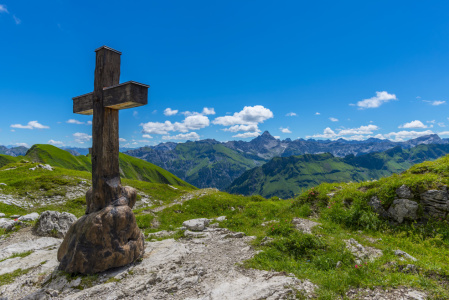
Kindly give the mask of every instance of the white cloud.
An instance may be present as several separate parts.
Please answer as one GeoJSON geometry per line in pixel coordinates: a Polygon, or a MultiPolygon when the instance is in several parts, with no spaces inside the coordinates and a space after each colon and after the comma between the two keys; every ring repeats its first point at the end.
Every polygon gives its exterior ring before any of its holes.
{"type": "Polygon", "coordinates": [[[274,138],[280,140],[280,136],[273,136],[274,138]]]}
{"type": "Polygon", "coordinates": [[[260,132],[258,125],[254,124],[250,125],[235,125],[228,128],[222,129],[225,131],[235,132],[242,131],[256,132],[260,132]]]}
{"type": "Polygon", "coordinates": [[[211,124],[207,116],[199,115],[194,115],[186,117],[182,122],[177,122],[173,123],[169,121],[165,121],[164,123],[157,122],[153,122],[143,123],[139,125],[143,127],[142,133],[150,134],[167,134],[171,131],[187,132],[190,130],[197,130],[208,126],[211,124]]]}
{"type": "Polygon", "coordinates": [[[21,24],[21,20],[17,17],[14,15],[13,14],[13,18],[15,22],[17,25],[21,24]]]}
{"type": "Polygon", "coordinates": [[[323,134],[317,134],[310,136],[305,137],[307,138],[324,138],[331,139],[329,138],[334,138],[338,135],[330,128],[328,127],[324,129],[323,134]]]}
{"type": "Polygon", "coordinates": [[[77,125],[86,124],[83,122],[79,121],[75,119],[70,119],[66,121],[66,123],[71,124],[79,124],[77,125]]]}
{"type": "Polygon", "coordinates": [[[310,136],[305,137],[308,138],[324,138],[331,139],[339,137],[347,136],[348,135],[352,135],[352,137],[345,139],[360,139],[359,135],[366,135],[373,134],[373,131],[375,131],[379,129],[379,127],[375,125],[371,124],[365,126],[361,126],[357,128],[348,128],[338,129],[337,133],[330,128],[328,127],[324,130],[323,134],[317,134],[310,136]]]}
{"type": "Polygon", "coordinates": [[[17,124],[13,124],[9,127],[23,129],[48,129],[51,127],[43,125],[39,123],[37,122],[39,121],[31,121],[26,125],[17,124]]]}
{"type": "Polygon", "coordinates": [[[371,98],[362,100],[357,102],[357,107],[358,105],[359,109],[376,108],[380,106],[384,103],[388,102],[392,100],[397,100],[397,98],[395,94],[390,94],[385,91],[381,91],[383,92],[376,92],[376,96],[371,98]]]}
{"type": "Polygon", "coordinates": [[[414,129],[419,128],[428,128],[428,126],[424,125],[421,121],[417,120],[415,120],[410,122],[399,126],[398,128],[414,129]]]}
{"type": "Polygon", "coordinates": [[[293,116],[297,116],[297,114],[293,112],[289,112],[291,113],[287,113],[286,116],[290,117],[293,116]]]}
{"type": "Polygon", "coordinates": [[[449,131],[442,131],[444,132],[439,132],[438,135],[449,135],[449,131]]]}
{"type": "Polygon", "coordinates": [[[136,118],[138,117],[138,111],[134,110],[136,111],[133,111],[133,117],[136,118]]]}
{"type": "Polygon", "coordinates": [[[90,141],[90,139],[93,137],[85,133],[76,132],[78,133],[74,133],[73,136],[75,139],[75,141],[82,144],[82,143],[90,141]]]}
{"type": "Polygon", "coordinates": [[[445,123],[441,122],[437,124],[439,125],[437,126],[442,127],[446,127],[445,123]]]}
{"type": "Polygon", "coordinates": [[[254,106],[245,106],[242,111],[236,112],[231,116],[216,117],[212,123],[225,126],[240,125],[248,125],[262,123],[268,119],[273,118],[273,114],[272,111],[260,105],[254,106]]]}
{"type": "Polygon", "coordinates": [[[433,101],[427,100],[423,100],[423,102],[426,102],[433,106],[438,106],[446,103],[446,101],[436,100],[431,100],[433,101]]]}
{"type": "Polygon", "coordinates": [[[29,148],[29,145],[26,143],[15,143],[15,145],[20,147],[20,146],[24,147],[29,148]]]}
{"type": "Polygon", "coordinates": [[[375,131],[379,129],[379,127],[375,125],[371,124],[366,126],[361,126],[357,128],[343,129],[341,129],[338,133],[339,136],[348,135],[362,135],[373,134],[373,131],[375,131]]]}
{"type": "Polygon", "coordinates": [[[178,110],[173,110],[170,108],[166,108],[164,111],[164,115],[169,116],[176,115],[178,112],[178,110]]]}
{"type": "Polygon", "coordinates": [[[119,142],[127,142],[127,140],[123,138],[119,138],[119,142]]]}
{"type": "Polygon", "coordinates": [[[214,108],[210,108],[204,107],[202,113],[200,114],[205,115],[214,115],[216,114],[214,108]]]}
{"type": "Polygon", "coordinates": [[[320,113],[318,112],[316,112],[315,115],[320,115],[320,113]]]}
{"type": "Polygon", "coordinates": [[[147,134],[142,135],[143,138],[152,139],[153,137],[147,134]]]}
{"type": "Polygon", "coordinates": [[[6,7],[5,5],[1,4],[0,5],[0,13],[9,13],[9,12],[6,7]]]}
{"type": "Polygon", "coordinates": [[[87,125],[92,125],[92,121],[87,121],[87,125]]]}
{"type": "Polygon", "coordinates": [[[58,146],[62,146],[65,144],[61,141],[56,141],[52,139],[47,142],[47,143],[53,145],[58,146]]]}
{"type": "Polygon", "coordinates": [[[285,128],[281,127],[278,129],[280,129],[282,133],[293,133],[287,128],[289,127],[285,128]]]}
{"type": "Polygon", "coordinates": [[[336,118],[330,117],[329,120],[333,122],[337,122],[340,121],[336,118]]]}
{"type": "Polygon", "coordinates": [[[247,132],[239,134],[233,136],[233,137],[238,138],[245,138],[256,137],[260,135],[260,133],[258,132],[247,132]]]}
{"type": "Polygon", "coordinates": [[[435,124],[436,122],[436,120],[429,120],[431,121],[426,121],[426,123],[430,123],[435,124]]]}
{"type": "Polygon", "coordinates": [[[163,136],[162,139],[167,140],[199,140],[200,138],[200,137],[197,133],[193,132],[189,132],[191,133],[181,134],[180,134],[172,136],[168,135],[169,136],[163,136]]]}
{"type": "Polygon", "coordinates": [[[407,131],[393,132],[386,134],[384,134],[384,137],[391,139],[392,139],[395,141],[403,141],[406,139],[410,139],[419,137],[432,134],[434,133],[430,130],[425,130],[427,131],[420,131],[422,132],[414,131],[407,131]],[[394,140],[393,138],[394,136],[394,140]]]}

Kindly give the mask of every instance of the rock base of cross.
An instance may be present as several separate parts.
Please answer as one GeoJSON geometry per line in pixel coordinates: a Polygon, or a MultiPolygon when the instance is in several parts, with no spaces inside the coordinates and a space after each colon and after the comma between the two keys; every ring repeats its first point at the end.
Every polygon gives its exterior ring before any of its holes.
{"type": "MultiPolygon", "coordinates": [[[[131,263],[142,257],[144,253],[144,237],[137,225],[132,209],[136,201],[136,190],[130,187],[122,187],[122,192],[120,197],[107,206],[98,211],[87,213],[71,226],[64,239],[58,251],[59,270],[65,271],[69,273],[91,274],[101,272],[111,268],[120,267],[131,263]]],[[[92,203],[92,192],[90,189],[86,195],[86,201],[89,209],[89,203],[92,203]]]]}

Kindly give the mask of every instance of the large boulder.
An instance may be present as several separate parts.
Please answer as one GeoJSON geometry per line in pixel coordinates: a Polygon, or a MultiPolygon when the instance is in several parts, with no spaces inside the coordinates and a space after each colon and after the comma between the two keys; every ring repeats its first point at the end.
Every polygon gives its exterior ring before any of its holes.
{"type": "Polygon", "coordinates": [[[35,212],[19,217],[18,219],[21,221],[33,221],[39,218],[39,214],[35,212]]]}
{"type": "Polygon", "coordinates": [[[75,215],[65,212],[61,213],[56,211],[44,211],[40,216],[34,228],[36,234],[42,236],[51,236],[61,238],[63,238],[71,226],[77,219],[75,215]]]}
{"type": "Polygon", "coordinates": [[[128,205],[116,206],[110,205],[99,211],[85,215],[72,225],[65,237],[58,251],[58,259],[60,263],[59,269],[71,273],[91,274],[104,271],[110,268],[124,266],[140,258],[144,252],[144,237],[137,225],[132,209],[128,205]]]}
{"type": "Polygon", "coordinates": [[[406,219],[409,220],[414,220],[418,219],[417,210],[418,212],[418,203],[415,202],[407,199],[397,199],[395,200],[394,200],[388,211],[389,214],[391,218],[395,220],[396,222],[401,223],[406,219]]]}
{"type": "Polygon", "coordinates": [[[447,187],[443,187],[442,190],[429,190],[425,192],[420,195],[422,205],[423,205],[424,214],[433,217],[440,218],[444,218],[448,215],[449,211],[449,203],[448,196],[447,187]]]}

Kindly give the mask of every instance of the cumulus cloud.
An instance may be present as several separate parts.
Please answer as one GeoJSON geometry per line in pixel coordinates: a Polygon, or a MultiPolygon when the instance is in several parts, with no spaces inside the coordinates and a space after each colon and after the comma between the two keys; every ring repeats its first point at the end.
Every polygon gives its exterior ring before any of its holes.
{"type": "Polygon", "coordinates": [[[66,123],[71,124],[79,124],[77,125],[86,124],[83,122],[79,121],[75,119],[70,119],[66,121],[66,123]]]}
{"type": "Polygon", "coordinates": [[[191,133],[182,134],[178,134],[173,136],[167,135],[168,136],[163,136],[162,139],[167,140],[199,140],[200,138],[200,136],[195,132],[189,132],[191,133]]]}
{"type": "MultiPolygon", "coordinates": [[[[332,129],[328,127],[324,130],[322,134],[317,134],[310,136],[305,137],[307,138],[324,138],[331,139],[339,137],[350,136],[352,136],[352,139],[360,139],[359,135],[368,135],[373,134],[373,132],[378,130],[380,128],[374,124],[370,124],[365,126],[361,126],[357,128],[348,128],[338,129],[338,132],[333,131],[332,129]]],[[[345,139],[351,139],[349,138],[345,137],[347,138],[345,139]]]]}
{"type": "Polygon", "coordinates": [[[164,111],[164,115],[168,116],[172,116],[177,114],[178,112],[178,110],[173,110],[170,108],[166,108],[164,111]]]}
{"type": "Polygon", "coordinates": [[[289,127],[286,128],[280,127],[281,132],[284,133],[293,133],[287,128],[289,127]]]}
{"type": "Polygon", "coordinates": [[[258,132],[244,132],[246,133],[241,133],[233,136],[233,137],[238,138],[245,138],[256,137],[260,135],[260,133],[258,132]]]}
{"type": "Polygon", "coordinates": [[[412,129],[421,128],[428,128],[428,126],[423,124],[422,122],[418,120],[415,120],[410,122],[399,126],[398,128],[412,129]]]}
{"type": "Polygon", "coordinates": [[[177,122],[173,123],[169,121],[165,121],[164,123],[157,122],[153,122],[143,123],[139,125],[143,127],[142,132],[148,134],[167,134],[171,131],[187,132],[191,130],[197,130],[209,126],[210,124],[208,117],[201,115],[193,115],[187,117],[181,122],[177,122]]]}
{"type": "Polygon", "coordinates": [[[320,113],[318,112],[316,112],[315,115],[320,115],[320,113]]]}
{"type": "Polygon", "coordinates": [[[329,120],[333,122],[337,122],[340,121],[336,118],[330,117],[329,120]]]}
{"type": "Polygon", "coordinates": [[[334,138],[338,135],[330,128],[328,127],[324,129],[323,134],[317,134],[310,136],[305,137],[307,138],[325,138],[329,139],[334,138]]]}
{"type": "Polygon", "coordinates": [[[446,127],[445,123],[441,122],[439,122],[438,125],[440,127],[446,127]]]}
{"type": "Polygon", "coordinates": [[[26,125],[17,124],[13,124],[9,127],[23,129],[48,129],[51,127],[43,125],[39,123],[37,122],[39,121],[31,121],[26,125]]]}
{"type": "Polygon", "coordinates": [[[442,131],[444,132],[439,132],[438,135],[449,135],[449,131],[442,131]]]}
{"type": "Polygon", "coordinates": [[[151,139],[153,138],[151,135],[145,134],[141,136],[144,138],[151,139]]]}
{"type": "Polygon", "coordinates": [[[438,106],[446,103],[446,101],[436,100],[424,100],[422,101],[428,103],[433,106],[438,106]]]}
{"type": "Polygon", "coordinates": [[[395,94],[390,94],[386,91],[381,91],[383,92],[376,92],[376,96],[371,98],[362,100],[363,101],[358,101],[356,105],[360,108],[358,109],[376,108],[382,105],[383,104],[388,102],[392,100],[397,100],[397,98],[395,94]]]}
{"type": "Polygon", "coordinates": [[[83,144],[85,142],[87,142],[91,140],[92,136],[85,133],[84,133],[76,132],[78,133],[74,133],[73,136],[74,137],[76,142],[83,144]]]}
{"type": "Polygon", "coordinates": [[[119,142],[127,142],[127,140],[123,138],[119,138],[119,142]]]}
{"type": "Polygon", "coordinates": [[[234,132],[243,131],[256,132],[260,132],[258,125],[254,124],[250,125],[235,125],[228,128],[222,129],[225,131],[234,132]]]}
{"type": "Polygon", "coordinates": [[[92,125],[92,121],[87,121],[87,125],[92,125]]]}
{"type": "Polygon", "coordinates": [[[235,112],[232,116],[228,116],[218,117],[212,121],[214,124],[226,126],[241,125],[248,125],[262,123],[268,119],[273,118],[273,114],[272,111],[260,105],[254,106],[245,106],[241,112],[235,112]]]}
{"type": "Polygon", "coordinates": [[[293,112],[289,112],[291,113],[287,113],[286,116],[290,117],[295,116],[297,116],[297,114],[293,112]]]}
{"type": "Polygon", "coordinates": [[[384,137],[391,139],[393,139],[395,141],[403,141],[407,139],[410,139],[419,137],[432,134],[434,133],[430,130],[425,130],[427,131],[420,131],[422,132],[414,131],[405,131],[395,132],[391,132],[387,134],[384,134],[384,137]]]}
{"type": "Polygon", "coordinates": [[[214,108],[210,108],[204,107],[202,113],[200,114],[205,115],[214,115],[216,114],[214,108]]]}
{"type": "Polygon", "coordinates": [[[62,146],[65,144],[61,141],[56,141],[52,139],[47,142],[47,143],[53,145],[58,146],[62,146]]]}

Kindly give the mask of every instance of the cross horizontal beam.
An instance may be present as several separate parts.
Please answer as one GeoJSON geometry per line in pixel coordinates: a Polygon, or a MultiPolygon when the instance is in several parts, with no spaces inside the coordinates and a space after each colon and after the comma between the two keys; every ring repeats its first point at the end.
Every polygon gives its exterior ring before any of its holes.
{"type": "MultiPolygon", "coordinates": [[[[132,81],[129,81],[124,83],[104,88],[103,91],[103,106],[109,108],[118,110],[146,105],[148,100],[147,100],[149,84],[147,85],[132,81]]],[[[92,115],[93,113],[94,92],[86,94],[73,98],[73,112],[79,114],[92,115]]]]}

